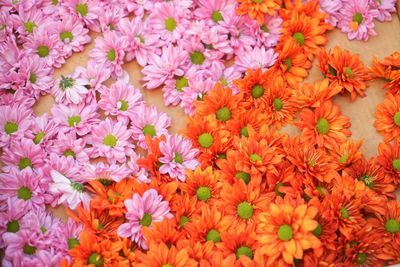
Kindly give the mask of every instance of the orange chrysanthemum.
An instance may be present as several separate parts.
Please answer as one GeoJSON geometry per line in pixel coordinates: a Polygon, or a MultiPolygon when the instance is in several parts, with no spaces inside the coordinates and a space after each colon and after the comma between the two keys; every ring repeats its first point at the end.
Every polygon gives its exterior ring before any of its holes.
{"type": "Polygon", "coordinates": [[[400,52],[397,51],[392,54],[381,61],[379,61],[374,56],[373,61],[372,67],[369,68],[373,77],[383,79],[387,82],[384,86],[388,93],[397,94],[400,92],[400,52]]]}
{"type": "Polygon", "coordinates": [[[226,129],[230,131],[231,135],[242,136],[248,137],[249,135],[248,130],[248,126],[252,127],[255,131],[257,131],[264,125],[267,120],[267,114],[263,111],[265,110],[261,109],[252,108],[252,109],[242,112],[237,118],[233,119],[226,124],[226,129]]]}
{"type": "Polygon", "coordinates": [[[267,255],[268,259],[267,265],[273,266],[273,264],[279,265],[279,261],[288,264],[294,264],[294,258],[302,259],[304,251],[308,249],[317,249],[321,247],[321,241],[312,233],[318,226],[318,222],[314,219],[318,212],[318,208],[314,206],[309,205],[286,198],[277,198],[276,203],[271,203],[265,212],[260,213],[258,217],[259,221],[256,232],[256,238],[260,245],[260,253],[267,255]]]}
{"type": "Polygon", "coordinates": [[[198,266],[195,260],[189,257],[187,250],[183,248],[178,250],[175,246],[168,247],[165,243],[153,243],[149,245],[149,250],[145,253],[138,251],[136,255],[137,257],[137,262],[134,266],[141,267],[161,267],[166,266],[181,267],[196,267],[198,266]]]}
{"type": "Polygon", "coordinates": [[[393,145],[389,143],[380,143],[378,148],[379,150],[379,154],[377,159],[379,164],[383,169],[383,173],[387,176],[389,180],[396,184],[400,184],[400,141],[398,138],[393,145]]]}
{"type": "Polygon", "coordinates": [[[236,13],[239,15],[247,15],[251,18],[257,20],[261,26],[264,22],[265,14],[272,15],[274,15],[276,10],[280,8],[278,0],[236,0],[239,4],[238,9],[237,7],[236,13]]]}
{"type": "Polygon", "coordinates": [[[184,233],[177,230],[177,226],[175,221],[171,219],[165,219],[160,222],[156,222],[152,223],[151,228],[147,227],[143,227],[141,231],[146,240],[148,244],[153,243],[164,243],[168,245],[168,246],[172,245],[176,246],[179,240],[180,240],[184,237],[184,233]]]}
{"type": "Polygon", "coordinates": [[[178,195],[174,197],[171,203],[171,211],[175,212],[175,218],[180,228],[185,229],[184,225],[185,226],[187,222],[191,221],[192,216],[196,213],[198,213],[201,205],[201,203],[197,201],[197,196],[194,196],[190,197],[189,195],[185,194],[183,195],[178,195]]]}
{"type": "Polygon", "coordinates": [[[361,158],[362,154],[359,150],[364,141],[360,140],[356,142],[355,142],[351,140],[347,140],[347,141],[339,145],[335,146],[335,148],[334,149],[329,151],[329,152],[336,161],[338,165],[337,170],[341,170],[349,166],[361,158]]]}
{"type": "Polygon", "coordinates": [[[309,109],[304,109],[301,113],[299,122],[294,124],[302,130],[300,138],[302,143],[315,144],[320,147],[324,147],[328,149],[333,149],[336,145],[344,143],[351,134],[350,130],[346,129],[351,126],[349,118],[341,115],[339,106],[335,105],[330,101],[322,103],[321,107],[317,108],[313,111],[309,109]]]}
{"type": "Polygon", "coordinates": [[[212,258],[212,257],[215,252],[214,242],[205,242],[195,241],[191,239],[185,239],[178,243],[178,249],[185,249],[188,253],[190,258],[194,259],[199,265],[197,266],[203,266],[207,267],[209,266],[209,262],[212,258]]]}
{"type": "Polygon", "coordinates": [[[384,137],[385,142],[391,141],[400,137],[400,95],[396,95],[388,94],[385,98],[382,104],[377,105],[377,109],[375,114],[376,118],[374,125],[379,133],[384,137]]]}
{"type": "Polygon", "coordinates": [[[69,251],[69,253],[73,260],[72,267],[90,266],[119,267],[129,266],[129,261],[119,255],[119,251],[122,249],[122,245],[121,241],[112,241],[107,239],[103,239],[100,241],[97,240],[95,235],[87,231],[83,230],[80,236],[80,243],[75,247],[69,251]]]}
{"type": "Polygon", "coordinates": [[[382,214],[375,214],[375,216],[368,219],[367,223],[374,228],[379,235],[381,240],[385,243],[394,242],[394,241],[399,242],[400,240],[400,202],[393,200],[387,202],[385,206],[384,213],[382,214]]]}
{"type": "Polygon", "coordinates": [[[323,74],[332,84],[341,86],[343,95],[346,91],[350,92],[351,100],[356,100],[357,95],[364,96],[367,85],[365,82],[370,79],[368,72],[361,61],[358,54],[352,54],[347,50],[335,47],[328,54],[324,49],[318,54],[319,66],[323,74]]]}

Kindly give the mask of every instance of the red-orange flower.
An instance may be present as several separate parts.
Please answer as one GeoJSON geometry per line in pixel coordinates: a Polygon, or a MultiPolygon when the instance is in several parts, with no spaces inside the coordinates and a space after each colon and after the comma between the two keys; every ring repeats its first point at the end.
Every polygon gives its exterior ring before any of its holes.
{"type": "Polygon", "coordinates": [[[391,141],[400,137],[400,95],[393,95],[389,93],[385,98],[382,104],[377,105],[377,109],[375,114],[376,118],[374,125],[379,133],[384,137],[385,142],[391,141]]]}
{"type": "Polygon", "coordinates": [[[385,60],[379,61],[374,56],[373,61],[372,67],[370,67],[371,74],[376,78],[382,78],[387,82],[384,86],[388,93],[397,94],[400,92],[400,52],[397,51],[389,56],[385,57],[385,60]]]}
{"type": "Polygon", "coordinates": [[[392,182],[396,184],[400,183],[400,139],[397,139],[393,145],[389,143],[380,143],[378,149],[379,149],[378,162],[382,168],[384,173],[392,182]]]}
{"type": "Polygon", "coordinates": [[[355,142],[351,140],[347,140],[347,141],[339,145],[336,145],[334,149],[329,151],[330,155],[335,159],[338,165],[338,170],[341,170],[349,166],[361,158],[362,154],[359,150],[363,142],[362,140],[355,142]]]}
{"type": "Polygon", "coordinates": [[[265,14],[272,15],[274,15],[276,10],[280,8],[278,0],[238,0],[236,1],[240,4],[239,5],[236,11],[238,15],[247,15],[251,18],[257,20],[260,25],[264,23],[264,20],[265,14]]]}

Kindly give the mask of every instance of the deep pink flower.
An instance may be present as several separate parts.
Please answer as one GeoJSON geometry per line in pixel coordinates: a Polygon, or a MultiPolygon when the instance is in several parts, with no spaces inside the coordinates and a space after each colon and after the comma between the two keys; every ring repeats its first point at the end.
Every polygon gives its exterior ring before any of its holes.
{"type": "Polygon", "coordinates": [[[145,81],[144,86],[148,89],[154,89],[162,85],[166,80],[171,78],[175,76],[183,76],[185,72],[184,70],[188,56],[187,52],[178,46],[169,45],[168,47],[163,47],[162,52],[160,56],[153,54],[149,60],[149,65],[145,66],[142,70],[143,76],[144,74],[143,80],[145,81]]]}
{"type": "Polygon", "coordinates": [[[147,249],[146,241],[141,232],[142,226],[151,227],[153,222],[160,222],[164,220],[164,218],[172,218],[173,216],[170,212],[169,202],[162,199],[164,198],[154,189],[150,189],[145,191],[142,196],[136,193],[133,195],[132,199],[126,199],[124,203],[127,210],[127,212],[125,216],[128,222],[120,225],[117,231],[118,235],[124,238],[130,237],[132,241],[135,241],[142,249],[147,249]]]}
{"type": "Polygon", "coordinates": [[[87,143],[93,145],[90,149],[92,158],[102,157],[106,157],[109,163],[114,163],[118,162],[123,163],[126,161],[126,156],[132,155],[134,146],[129,139],[132,135],[132,131],[127,129],[127,125],[121,121],[114,121],[109,118],[106,118],[105,121],[100,122],[99,124],[93,127],[91,134],[87,136],[87,143]]]}
{"type": "Polygon", "coordinates": [[[139,144],[137,145],[145,149],[147,148],[145,139],[145,135],[149,135],[152,137],[158,137],[164,134],[168,134],[167,128],[169,128],[171,124],[171,120],[166,113],[158,111],[156,107],[154,106],[141,105],[137,110],[135,115],[132,116],[131,123],[132,136],[135,141],[139,144]]]}
{"type": "Polygon", "coordinates": [[[58,130],[65,133],[70,131],[74,131],[81,136],[85,135],[90,132],[92,126],[99,122],[99,116],[97,112],[97,105],[87,105],[83,104],[75,105],[65,105],[60,103],[52,106],[51,112],[53,115],[54,121],[60,125],[58,130]]]}
{"type": "Polygon", "coordinates": [[[127,83],[120,82],[116,82],[109,88],[104,86],[101,90],[101,97],[98,103],[99,107],[104,110],[106,115],[118,116],[118,118],[127,120],[135,114],[135,112],[140,105],[144,103],[142,94],[138,89],[134,88],[131,84],[127,83]]]}
{"type": "Polygon", "coordinates": [[[89,156],[87,152],[86,143],[83,138],[78,138],[74,132],[70,132],[66,134],[60,132],[58,136],[54,141],[52,146],[47,151],[55,153],[59,156],[67,158],[69,157],[75,160],[80,164],[83,164],[89,161],[89,156]]]}
{"type": "Polygon", "coordinates": [[[261,47],[255,47],[251,50],[245,51],[242,53],[238,54],[235,60],[235,65],[239,71],[245,71],[248,69],[256,69],[260,68],[265,71],[274,64],[278,56],[275,52],[273,48],[267,49],[263,46],[261,47]]]}
{"type": "Polygon", "coordinates": [[[197,149],[192,148],[192,144],[190,140],[185,139],[180,135],[168,135],[165,141],[161,141],[159,145],[161,152],[163,156],[158,159],[162,164],[159,169],[160,173],[164,174],[168,174],[171,178],[175,178],[183,182],[187,179],[185,173],[186,169],[194,170],[200,163],[195,159],[198,153],[197,149]]]}
{"type": "Polygon", "coordinates": [[[124,63],[125,51],[128,46],[128,40],[125,36],[121,36],[113,31],[104,33],[104,37],[99,37],[95,39],[95,46],[89,53],[90,59],[99,64],[104,64],[108,68],[110,68],[112,77],[115,79],[122,76],[124,71],[121,65],[124,63]]]}
{"type": "Polygon", "coordinates": [[[27,212],[27,207],[20,201],[13,199],[9,198],[6,200],[7,206],[7,210],[3,212],[0,213],[0,248],[4,248],[4,242],[2,237],[4,233],[9,232],[16,232],[20,229],[21,219],[27,212]]]}
{"type": "Polygon", "coordinates": [[[27,132],[31,125],[31,118],[32,110],[25,107],[26,106],[15,104],[4,106],[0,106],[0,147],[3,147],[9,145],[11,140],[18,140],[27,135],[27,132]]]}
{"type": "MultiPolygon", "coordinates": [[[[109,164],[102,162],[98,162],[96,163],[86,163],[83,167],[80,176],[87,181],[91,180],[96,179],[112,180],[118,182],[125,178],[131,174],[131,170],[124,164],[118,165],[120,164],[109,164]]],[[[134,151],[131,156],[135,155],[134,151]]]]}

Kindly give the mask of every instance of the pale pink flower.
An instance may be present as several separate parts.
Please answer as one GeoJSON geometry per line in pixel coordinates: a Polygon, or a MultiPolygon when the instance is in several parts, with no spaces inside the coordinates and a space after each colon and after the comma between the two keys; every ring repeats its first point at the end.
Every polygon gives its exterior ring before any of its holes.
{"type": "Polygon", "coordinates": [[[83,104],[75,105],[65,105],[60,103],[53,106],[51,110],[55,122],[59,123],[59,131],[65,133],[70,131],[74,131],[81,136],[85,135],[90,132],[92,126],[97,124],[99,121],[99,115],[97,112],[97,105],[87,105],[83,104]]]}
{"type": "Polygon", "coordinates": [[[270,16],[272,15],[265,15],[264,24],[260,25],[257,21],[251,21],[248,26],[254,33],[255,37],[256,43],[255,45],[259,47],[262,46],[269,48],[277,45],[279,39],[281,34],[282,22],[283,22],[282,18],[278,15],[270,16]]]}
{"type": "Polygon", "coordinates": [[[188,56],[187,52],[178,46],[169,45],[168,47],[163,47],[161,55],[153,54],[149,60],[149,65],[145,66],[142,70],[143,77],[144,85],[147,89],[154,89],[162,85],[166,80],[171,78],[175,76],[183,76],[185,72],[185,67],[188,56]]]}
{"type": "Polygon", "coordinates": [[[8,92],[5,90],[0,90],[0,106],[6,105],[8,106],[12,105],[24,107],[24,109],[31,110],[36,101],[36,99],[32,96],[28,96],[24,95],[24,90],[18,90],[14,92],[8,92]]]}
{"type": "Polygon", "coordinates": [[[15,75],[18,71],[19,65],[20,60],[26,56],[25,50],[20,50],[17,45],[15,39],[12,34],[12,37],[7,39],[4,43],[0,43],[0,89],[8,89],[10,88],[15,90],[18,89],[18,82],[15,86],[15,75]]]}
{"type": "Polygon", "coordinates": [[[128,46],[128,40],[125,36],[121,36],[113,31],[108,32],[104,33],[104,37],[100,37],[95,39],[95,46],[89,53],[90,59],[99,64],[104,64],[108,68],[110,68],[112,77],[115,79],[122,76],[124,71],[123,72],[122,64],[124,63],[125,51],[128,46]]]}
{"type": "Polygon", "coordinates": [[[329,17],[325,19],[325,21],[333,26],[336,26],[338,22],[338,17],[341,15],[339,14],[341,7],[342,9],[342,1],[340,0],[320,0],[320,7],[323,11],[329,15],[329,17]]]}
{"type": "Polygon", "coordinates": [[[80,77],[78,73],[75,72],[70,75],[66,76],[61,75],[56,81],[52,89],[52,93],[54,96],[57,103],[61,103],[71,104],[69,103],[78,104],[83,102],[86,95],[90,91],[85,87],[89,85],[89,81],[87,79],[80,77]]]}
{"type": "Polygon", "coordinates": [[[121,82],[117,82],[112,84],[110,88],[104,86],[101,90],[101,97],[98,103],[99,107],[104,110],[106,115],[118,116],[118,118],[127,120],[134,115],[136,110],[144,102],[141,92],[130,84],[121,82]]]}
{"type": "Polygon", "coordinates": [[[378,10],[379,14],[375,18],[379,21],[391,21],[392,19],[392,15],[390,14],[396,12],[396,0],[371,0],[370,3],[374,8],[378,10]]]}
{"type": "Polygon", "coordinates": [[[166,113],[158,111],[156,107],[154,106],[141,105],[137,110],[135,115],[131,119],[132,138],[137,141],[138,145],[146,150],[147,147],[145,139],[145,135],[149,135],[152,137],[158,137],[162,135],[168,134],[167,128],[169,128],[171,124],[171,120],[166,113]]]}
{"type": "Polygon", "coordinates": [[[32,110],[26,108],[26,106],[25,106],[17,103],[5,106],[0,106],[0,147],[4,147],[9,145],[11,140],[18,140],[27,135],[27,132],[30,127],[32,123],[31,120],[32,110]]]}
{"type": "Polygon", "coordinates": [[[124,203],[127,210],[125,217],[129,221],[119,226],[117,232],[120,237],[126,238],[130,237],[132,241],[135,241],[142,249],[147,249],[147,243],[141,232],[141,227],[151,227],[153,222],[160,222],[164,220],[164,218],[172,218],[173,216],[170,212],[169,202],[162,199],[164,198],[154,189],[146,190],[141,197],[137,192],[133,195],[132,199],[126,199],[124,203]]]}
{"type": "Polygon", "coordinates": [[[163,156],[158,159],[162,163],[159,169],[160,173],[167,174],[171,177],[183,182],[186,180],[186,174],[185,176],[186,169],[194,170],[200,163],[195,159],[198,153],[198,149],[192,148],[192,144],[190,140],[185,139],[180,135],[167,135],[166,140],[159,143],[159,147],[161,152],[163,156]]]}
{"type": "MultiPolygon", "coordinates": [[[[109,164],[102,162],[98,162],[96,163],[86,163],[83,167],[80,175],[83,179],[90,180],[96,179],[103,180],[112,180],[118,182],[130,175],[132,171],[124,164],[109,164]]],[[[135,155],[134,151],[131,156],[135,155]]]]}
{"type": "Polygon", "coordinates": [[[117,162],[124,163],[126,160],[126,156],[132,155],[134,146],[129,139],[132,135],[132,131],[127,129],[127,125],[122,121],[114,121],[109,118],[106,118],[105,121],[100,122],[98,125],[94,126],[91,133],[87,138],[87,143],[92,145],[91,149],[91,158],[102,157],[107,157],[108,162],[112,164],[117,162]]]}
{"type": "Polygon", "coordinates": [[[47,151],[55,153],[59,156],[67,158],[71,158],[77,161],[77,163],[82,164],[89,162],[89,157],[87,149],[85,140],[82,138],[78,138],[74,132],[70,132],[66,134],[59,132],[57,139],[53,140],[53,145],[47,151]]]}
{"type": "Polygon", "coordinates": [[[242,53],[238,54],[235,60],[235,65],[238,71],[247,71],[247,69],[256,69],[260,68],[265,71],[274,64],[278,56],[278,55],[273,48],[267,49],[263,46],[261,47],[255,47],[251,50],[245,51],[242,53]]]}
{"type": "Polygon", "coordinates": [[[100,32],[100,27],[98,19],[98,15],[102,10],[102,2],[97,1],[93,0],[68,0],[61,3],[62,8],[66,11],[61,11],[63,14],[68,13],[79,18],[80,20],[84,22],[87,27],[91,30],[96,32],[100,32]]]}

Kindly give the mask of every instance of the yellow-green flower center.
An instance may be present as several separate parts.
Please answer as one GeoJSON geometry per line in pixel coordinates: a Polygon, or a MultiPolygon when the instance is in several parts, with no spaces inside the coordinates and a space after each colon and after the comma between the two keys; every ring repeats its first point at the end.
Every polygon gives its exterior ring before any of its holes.
{"type": "Polygon", "coordinates": [[[76,238],[69,238],[68,241],[68,248],[71,249],[72,249],[79,245],[79,240],[76,238]]]}
{"type": "Polygon", "coordinates": [[[400,111],[398,112],[396,112],[394,116],[393,117],[393,118],[395,125],[400,127],[400,111]]]}
{"type": "Polygon", "coordinates": [[[206,186],[200,186],[197,190],[196,192],[197,198],[201,201],[207,202],[211,197],[212,195],[210,188],[206,186]]]}
{"type": "Polygon", "coordinates": [[[175,151],[174,161],[179,164],[182,164],[184,160],[183,159],[182,155],[176,152],[175,151]]]}
{"type": "Polygon", "coordinates": [[[291,226],[287,224],[284,224],[280,226],[278,230],[278,236],[280,240],[285,241],[291,240],[293,237],[293,230],[291,226]]]}
{"type": "Polygon", "coordinates": [[[116,58],[116,53],[115,49],[110,49],[107,54],[107,59],[110,61],[114,61],[116,58]]]}
{"type": "Polygon", "coordinates": [[[240,246],[240,247],[236,249],[236,253],[235,254],[237,259],[239,259],[241,255],[246,256],[252,260],[254,255],[252,249],[250,247],[244,246],[240,246]]]}
{"type": "Polygon", "coordinates": [[[18,220],[12,220],[7,223],[7,229],[6,231],[8,232],[15,233],[19,231],[20,227],[18,220]]]}
{"type": "Polygon", "coordinates": [[[34,28],[38,27],[37,26],[34,22],[28,21],[24,23],[24,25],[26,32],[31,33],[33,32],[34,28]]]}
{"type": "Polygon", "coordinates": [[[339,158],[339,162],[342,164],[348,163],[347,162],[349,155],[347,153],[343,155],[339,158]]]}
{"type": "Polygon", "coordinates": [[[109,134],[105,136],[103,140],[103,144],[108,146],[111,147],[115,147],[117,143],[117,139],[114,135],[110,134],[109,134]]]}
{"type": "Polygon", "coordinates": [[[260,162],[262,161],[262,157],[260,155],[256,154],[251,154],[250,157],[250,161],[255,162],[260,162]]]}
{"type": "Polygon", "coordinates": [[[102,267],[104,263],[104,261],[103,257],[99,254],[94,252],[95,253],[91,253],[88,259],[88,264],[92,264],[96,266],[94,267],[102,267]]]}
{"type": "Polygon", "coordinates": [[[21,158],[18,164],[19,169],[22,170],[26,168],[27,167],[33,168],[32,167],[32,161],[28,158],[21,158]]]}
{"type": "Polygon", "coordinates": [[[150,135],[152,137],[156,136],[156,131],[154,126],[150,124],[148,124],[143,127],[143,131],[144,135],[150,135]]]}
{"type": "Polygon", "coordinates": [[[332,76],[336,76],[337,74],[337,70],[330,65],[328,65],[328,71],[332,76]]]}
{"type": "Polygon", "coordinates": [[[237,207],[237,214],[240,218],[245,219],[250,219],[253,215],[254,210],[252,205],[248,202],[246,201],[242,201],[237,207]]]}
{"type": "Polygon", "coordinates": [[[253,98],[257,98],[256,99],[261,97],[262,95],[263,97],[264,91],[264,87],[261,85],[257,84],[255,85],[254,85],[251,91],[251,94],[253,98]]]}
{"type": "Polygon", "coordinates": [[[319,225],[311,232],[317,237],[321,236],[322,232],[322,226],[321,224],[317,224],[319,225]]]}
{"type": "Polygon", "coordinates": [[[259,4],[263,3],[264,0],[252,0],[253,2],[254,3],[259,4]]]}
{"type": "Polygon", "coordinates": [[[147,226],[146,227],[150,226],[152,222],[152,218],[151,214],[147,213],[144,213],[143,217],[142,218],[141,220],[140,218],[139,224],[143,226],[147,226]]]}
{"type": "Polygon", "coordinates": [[[19,188],[17,192],[17,196],[18,198],[23,200],[26,201],[30,199],[31,199],[32,195],[32,191],[27,187],[23,187],[19,188]]]}
{"type": "Polygon", "coordinates": [[[77,115],[73,116],[72,116],[68,118],[68,123],[69,127],[74,127],[79,123],[81,122],[81,116],[77,115]]]}
{"type": "Polygon", "coordinates": [[[235,177],[236,178],[244,181],[245,184],[248,184],[250,182],[250,178],[251,178],[250,174],[246,172],[236,172],[235,177]]]}
{"type": "Polygon", "coordinates": [[[267,25],[265,24],[264,24],[260,27],[263,32],[268,33],[269,33],[270,30],[269,29],[267,25]]]}
{"type": "Polygon", "coordinates": [[[206,148],[208,148],[212,146],[214,142],[214,139],[212,135],[208,133],[203,133],[198,137],[198,141],[201,147],[206,148]]]}
{"type": "Polygon", "coordinates": [[[395,171],[400,171],[400,159],[394,159],[392,162],[392,166],[395,171]]]}
{"type": "Polygon", "coordinates": [[[83,184],[78,182],[71,182],[70,185],[73,189],[81,193],[85,191],[85,188],[83,184]]]}
{"type": "Polygon", "coordinates": [[[32,255],[35,254],[36,250],[36,247],[32,246],[28,245],[30,244],[25,244],[23,247],[23,252],[28,255],[32,255]]]}
{"type": "Polygon", "coordinates": [[[76,153],[71,149],[66,149],[68,150],[64,151],[63,156],[67,157],[70,156],[72,156],[75,160],[76,158],[76,153]]]}
{"type": "Polygon", "coordinates": [[[168,31],[173,32],[177,25],[177,23],[175,19],[171,17],[170,17],[166,19],[165,20],[165,27],[168,31]]]}
{"type": "Polygon", "coordinates": [[[188,85],[188,79],[184,77],[180,77],[182,78],[176,79],[176,85],[175,87],[177,91],[182,92],[184,91],[183,88],[188,87],[189,83],[188,85]]]}
{"type": "Polygon", "coordinates": [[[119,102],[120,104],[120,106],[119,110],[123,111],[127,111],[129,107],[128,102],[124,100],[121,99],[119,102]]]}
{"type": "Polygon", "coordinates": [[[184,227],[185,224],[191,220],[186,216],[181,216],[180,220],[179,225],[181,228],[184,227]]]}
{"type": "Polygon", "coordinates": [[[225,106],[225,107],[220,108],[216,113],[216,118],[221,121],[224,122],[228,121],[231,117],[231,112],[228,107],[225,106]]]}
{"type": "Polygon", "coordinates": [[[329,132],[330,126],[329,122],[324,118],[320,118],[320,120],[319,118],[316,125],[316,129],[319,134],[327,134],[329,132]]]}
{"type": "Polygon", "coordinates": [[[205,61],[205,57],[204,54],[199,51],[195,51],[190,55],[191,61],[192,63],[196,65],[200,65],[205,61]]]}
{"type": "Polygon", "coordinates": [[[213,21],[213,22],[217,23],[222,20],[223,20],[223,17],[220,11],[218,10],[217,10],[212,13],[211,18],[213,21]]]}
{"type": "Polygon", "coordinates": [[[73,34],[71,32],[65,31],[66,32],[61,32],[60,35],[61,42],[62,40],[64,43],[65,39],[69,39],[69,41],[70,43],[73,39],[73,34]]]}
{"type": "Polygon", "coordinates": [[[37,77],[35,73],[31,72],[29,77],[29,81],[33,84],[35,84],[37,80],[37,77]]]}
{"type": "Polygon", "coordinates": [[[282,109],[283,105],[283,103],[281,99],[279,98],[275,98],[273,101],[273,105],[275,110],[278,111],[280,111],[282,109]]]}
{"type": "Polygon", "coordinates": [[[363,264],[367,261],[368,255],[365,253],[358,253],[356,258],[356,262],[359,264],[363,264]]]}
{"type": "Polygon", "coordinates": [[[400,224],[398,220],[394,219],[389,219],[391,220],[386,221],[385,226],[386,231],[393,234],[396,233],[398,233],[400,229],[400,224]]]}
{"type": "Polygon", "coordinates": [[[360,177],[359,180],[363,181],[366,186],[372,189],[374,188],[374,183],[373,179],[369,176],[368,175],[364,175],[360,177]]]}
{"type": "Polygon", "coordinates": [[[76,10],[81,16],[85,17],[88,13],[88,9],[87,4],[77,4],[76,6],[76,10]]]}
{"type": "Polygon", "coordinates": [[[37,47],[37,53],[39,56],[40,57],[47,57],[49,54],[49,49],[48,47],[44,45],[41,45],[37,47]]]}
{"type": "Polygon", "coordinates": [[[363,18],[364,19],[362,14],[358,12],[356,12],[353,16],[353,21],[359,23],[357,24],[361,24],[363,22],[363,18]]]}
{"type": "Polygon", "coordinates": [[[295,38],[296,42],[301,46],[303,46],[305,41],[305,39],[304,35],[300,32],[296,32],[293,34],[293,38],[295,38]]]}
{"type": "Polygon", "coordinates": [[[274,188],[274,191],[277,196],[284,197],[285,194],[279,191],[279,189],[282,185],[283,187],[283,183],[280,182],[276,183],[276,184],[274,188]]]}
{"type": "Polygon", "coordinates": [[[73,87],[74,83],[75,85],[75,80],[73,78],[69,77],[61,76],[61,79],[59,83],[59,87],[64,91],[69,88],[73,87]]]}
{"type": "Polygon", "coordinates": [[[4,131],[9,135],[17,131],[18,131],[18,124],[17,124],[13,122],[7,122],[4,126],[4,131]]]}
{"type": "Polygon", "coordinates": [[[344,219],[349,219],[350,217],[349,213],[347,209],[348,208],[342,207],[341,207],[339,211],[341,215],[344,219]]]}
{"type": "Polygon", "coordinates": [[[247,126],[245,126],[241,128],[240,133],[241,136],[249,137],[249,132],[248,134],[247,126]]]}
{"type": "Polygon", "coordinates": [[[212,242],[216,243],[221,241],[220,233],[217,230],[213,229],[209,230],[206,236],[206,240],[209,241],[214,241],[212,242]]]}

